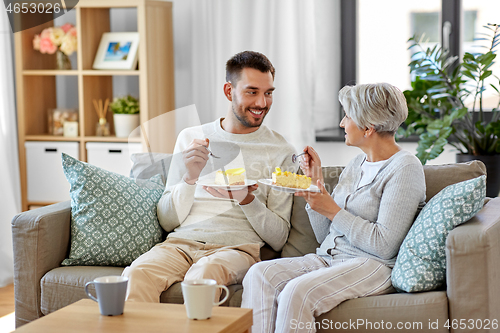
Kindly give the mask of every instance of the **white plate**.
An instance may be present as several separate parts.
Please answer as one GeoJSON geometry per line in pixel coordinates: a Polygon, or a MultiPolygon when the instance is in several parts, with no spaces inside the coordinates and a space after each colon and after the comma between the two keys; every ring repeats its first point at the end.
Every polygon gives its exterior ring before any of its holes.
{"type": "Polygon", "coordinates": [[[231,186],[225,185],[218,185],[212,180],[200,180],[195,183],[202,186],[206,186],[214,188],[220,188],[232,190],[240,190],[252,185],[256,185],[254,184],[258,183],[254,180],[250,180],[246,179],[244,185],[229,185],[231,186]]]}
{"type": "Polygon", "coordinates": [[[310,185],[309,189],[304,189],[285,187],[272,184],[272,179],[260,179],[257,181],[265,185],[270,186],[274,189],[282,191],[289,193],[293,193],[302,191],[305,192],[321,192],[317,186],[315,185],[310,185]]]}

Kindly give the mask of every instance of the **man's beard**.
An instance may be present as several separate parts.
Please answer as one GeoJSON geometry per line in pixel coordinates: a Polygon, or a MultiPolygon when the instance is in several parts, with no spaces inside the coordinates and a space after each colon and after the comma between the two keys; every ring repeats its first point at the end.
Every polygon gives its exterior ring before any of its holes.
{"type": "MultiPolygon", "coordinates": [[[[232,107],[233,113],[235,116],[243,126],[248,127],[246,128],[260,127],[268,111],[268,108],[258,108],[259,109],[257,110],[262,110],[264,114],[263,115],[260,122],[256,124],[252,123],[248,120],[249,119],[247,118],[252,116],[247,116],[246,110],[247,112],[247,109],[250,114],[252,112],[248,108],[244,110],[242,110],[242,114],[240,114],[236,111],[235,106],[233,103],[232,107]]],[[[257,109],[257,108],[253,108],[253,109],[257,109]]]]}

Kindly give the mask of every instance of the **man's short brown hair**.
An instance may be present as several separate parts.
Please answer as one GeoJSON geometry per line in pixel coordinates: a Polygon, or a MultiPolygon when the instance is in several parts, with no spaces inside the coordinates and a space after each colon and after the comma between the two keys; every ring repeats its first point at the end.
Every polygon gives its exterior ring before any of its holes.
{"type": "Polygon", "coordinates": [[[269,59],[264,55],[258,52],[252,51],[243,51],[235,55],[227,61],[226,66],[226,81],[236,85],[240,78],[241,73],[244,68],[251,68],[256,69],[264,73],[270,72],[274,80],[275,73],[275,69],[269,59]]]}

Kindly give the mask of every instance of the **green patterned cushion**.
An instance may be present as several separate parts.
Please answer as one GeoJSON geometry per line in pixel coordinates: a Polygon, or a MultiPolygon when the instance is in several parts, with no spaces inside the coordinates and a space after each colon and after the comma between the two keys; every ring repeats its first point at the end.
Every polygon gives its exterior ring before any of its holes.
{"type": "Polygon", "coordinates": [[[409,292],[430,291],[438,288],[446,282],[446,264],[445,245],[447,236],[453,228],[471,219],[483,206],[486,191],[485,176],[481,176],[476,178],[448,186],[441,191],[431,199],[420,213],[407,235],[402,244],[392,273],[392,284],[397,290],[409,292]]]}
{"type": "Polygon", "coordinates": [[[126,266],[161,240],[162,230],[157,220],[156,207],[164,189],[160,176],[155,176],[148,180],[138,181],[94,166],[77,160],[63,153],[62,157],[64,173],[71,186],[70,190],[71,202],[71,245],[69,257],[63,261],[61,265],[81,265],[126,266]]]}

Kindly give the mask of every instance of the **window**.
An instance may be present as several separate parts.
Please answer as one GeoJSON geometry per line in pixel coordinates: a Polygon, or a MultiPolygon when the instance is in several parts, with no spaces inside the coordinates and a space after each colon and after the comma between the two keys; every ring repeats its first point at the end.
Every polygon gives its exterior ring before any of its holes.
{"type": "MultiPolygon", "coordinates": [[[[462,4],[464,15],[464,24],[462,44],[462,51],[471,53],[480,51],[484,53],[484,49],[477,48],[481,46],[491,47],[487,41],[474,40],[478,33],[486,33],[489,31],[483,27],[488,23],[500,23],[500,16],[497,14],[500,13],[500,1],[486,1],[462,0],[462,4]]],[[[495,91],[489,87],[483,96],[483,106],[487,109],[491,109],[498,106],[499,98],[495,91]]],[[[497,76],[500,72],[500,60],[497,54],[496,63],[490,68],[497,76]]],[[[498,86],[498,78],[491,76],[487,84],[495,82],[498,86]]],[[[466,106],[471,107],[473,102],[471,98],[466,106]]]]}
{"type": "Polygon", "coordinates": [[[409,89],[411,85],[408,65],[410,61],[411,54],[408,50],[408,39],[415,34],[420,34],[424,33],[431,43],[439,42],[440,20],[439,16],[440,12],[441,0],[413,1],[387,0],[358,0],[358,37],[359,41],[358,66],[358,83],[388,82],[403,90],[409,89]]]}

